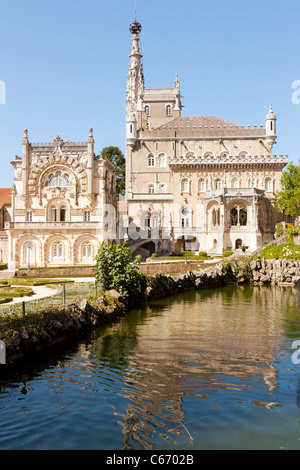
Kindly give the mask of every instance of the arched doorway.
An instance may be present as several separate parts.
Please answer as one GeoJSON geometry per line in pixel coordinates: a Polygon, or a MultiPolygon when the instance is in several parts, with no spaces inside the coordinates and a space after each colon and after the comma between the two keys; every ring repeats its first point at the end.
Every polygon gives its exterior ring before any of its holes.
{"type": "Polygon", "coordinates": [[[242,240],[241,239],[237,239],[235,242],[235,249],[237,250],[242,248],[243,244],[242,240]]]}

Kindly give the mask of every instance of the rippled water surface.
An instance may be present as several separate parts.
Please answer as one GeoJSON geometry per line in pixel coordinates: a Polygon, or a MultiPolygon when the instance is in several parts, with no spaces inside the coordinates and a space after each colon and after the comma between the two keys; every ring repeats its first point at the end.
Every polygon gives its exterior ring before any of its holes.
{"type": "Polygon", "coordinates": [[[299,358],[291,344],[300,338],[300,293],[294,288],[233,287],[189,293],[155,302],[143,309],[134,311],[114,324],[93,332],[91,337],[54,357],[37,357],[35,363],[20,367],[13,377],[3,377],[4,365],[0,366],[0,449],[106,449],[154,449],[158,450],[209,449],[300,449],[300,367],[292,357],[299,358]]]}

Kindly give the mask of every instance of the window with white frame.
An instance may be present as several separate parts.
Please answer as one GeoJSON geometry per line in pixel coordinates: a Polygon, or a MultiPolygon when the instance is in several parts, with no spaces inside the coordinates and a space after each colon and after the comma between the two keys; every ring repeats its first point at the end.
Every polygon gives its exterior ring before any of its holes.
{"type": "Polygon", "coordinates": [[[166,108],[166,114],[167,116],[171,116],[172,114],[172,107],[171,105],[167,105],[166,108]]]}
{"type": "Polygon", "coordinates": [[[159,221],[158,216],[153,216],[152,219],[152,228],[158,228],[159,224],[159,221]]]}
{"type": "Polygon", "coordinates": [[[166,167],[166,155],[164,154],[160,154],[159,157],[159,167],[166,167]]]}
{"type": "Polygon", "coordinates": [[[182,228],[186,228],[190,227],[190,210],[187,208],[183,208],[181,211],[181,224],[182,228]]]}
{"type": "Polygon", "coordinates": [[[148,105],[147,104],[144,108],[144,110],[147,116],[151,115],[150,114],[150,106],[148,105]]]}
{"type": "Polygon", "coordinates": [[[155,188],[154,184],[150,184],[148,187],[148,193],[150,194],[154,194],[155,192],[155,188]]]}
{"type": "Polygon", "coordinates": [[[189,191],[189,180],[187,178],[183,178],[185,179],[182,179],[181,184],[181,189],[182,193],[188,193],[189,191]]]}
{"type": "Polygon", "coordinates": [[[199,180],[198,183],[198,192],[205,192],[206,190],[206,183],[205,178],[204,180],[203,178],[199,180]]]}
{"type": "Polygon", "coordinates": [[[155,158],[153,154],[150,154],[148,157],[148,167],[155,167],[155,158]]]}
{"type": "Polygon", "coordinates": [[[271,178],[266,178],[265,183],[265,187],[266,191],[271,192],[273,191],[273,182],[271,178]]]}
{"type": "Polygon", "coordinates": [[[93,249],[92,244],[88,243],[84,243],[82,246],[82,258],[84,259],[88,258],[92,258],[93,253],[93,249]]]}
{"type": "Polygon", "coordinates": [[[166,184],[162,183],[163,184],[160,184],[159,188],[159,192],[162,193],[166,193],[166,184]]]}
{"type": "Polygon", "coordinates": [[[215,189],[221,189],[222,183],[221,184],[221,179],[216,179],[215,184],[215,189]]]}
{"type": "Polygon", "coordinates": [[[64,250],[63,245],[62,243],[54,243],[53,248],[53,259],[63,259],[64,250]]]}

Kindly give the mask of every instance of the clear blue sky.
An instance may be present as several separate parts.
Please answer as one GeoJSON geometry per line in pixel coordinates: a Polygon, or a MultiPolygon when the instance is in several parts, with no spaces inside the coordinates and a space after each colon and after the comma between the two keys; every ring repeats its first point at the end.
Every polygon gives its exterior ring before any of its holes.
{"type": "MultiPolygon", "coordinates": [[[[13,169],[10,163],[16,154],[21,156],[21,146],[24,128],[28,128],[30,142],[51,142],[59,134],[64,140],[87,141],[89,128],[93,126],[97,154],[104,146],[115,145],[125,151],[125,103],[126,81],[131,43],[129,25],[134,19],[135,0],[1,0],[0,5],[0,80],[6,84],[6,104],[0,104],[0,187],[11,187],[13,183],[13,169]]],[[[300,155],[299,131],[300,121],[300,104],[292,104],[292,83],[300,79],[299,0],[226,0],[205,1],[197,0],[137,0],[137,18],[143,27],[141,39],[146,87],[172,87],[177,72],[180,80],[184,107],[183,116],[214,115],[239,125],[263,125],[270,103],[278,119],[278,140],[272,151],[276,155],[289,155],[291,161],[298,163],[300,155]]]]}

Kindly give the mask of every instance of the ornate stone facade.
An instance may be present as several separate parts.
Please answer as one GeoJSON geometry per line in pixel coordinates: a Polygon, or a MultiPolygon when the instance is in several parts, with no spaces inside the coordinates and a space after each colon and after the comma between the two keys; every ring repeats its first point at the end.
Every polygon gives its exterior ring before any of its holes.
{"type": "Polygon", "coordinates": [[[12,164],[15,170],[15,175],[12,193],[11,221],[6,228],[8,233],[8,256],[10,269],[36,266],[41,267],[65,265],[89,265],[94,264],[96,252],[104,239],[114,243],[118,241],[115,225],[110,223],[110,218],[116,219],[117,198],[115,181],[116,169],[105,157],[95,157],[93,131],[90,129],[88,141],[84,143],[65,142],[58,136],[53,143],[30,144],[26,129],[24,133],[22,157],[16,156],[12,164]]]}
{"type": "Polygon", "coordinates": [[[131,38],[133,43],[127,82],[126,113],[126,190],[128,209],[128,228],[126,236],[134,253],[146,257],[155,252],[162,254],[178,253],[184,250],[199,251],[220,255],[227,250],[245,250],[251,253],[268,240],[272,240],[276,222],[283,219],[274,206],[275,193],[279,190],[282,171],[288,161],[287,157],[272,155],[272,148],[276,140],[276,119],[271,106],[265,120],[265,126],[247,128],[233,124],[213,116],[182,117],[180,83],[177,75],[172,88],[158,89],[145,88],[138,33],[131,38]]]}

